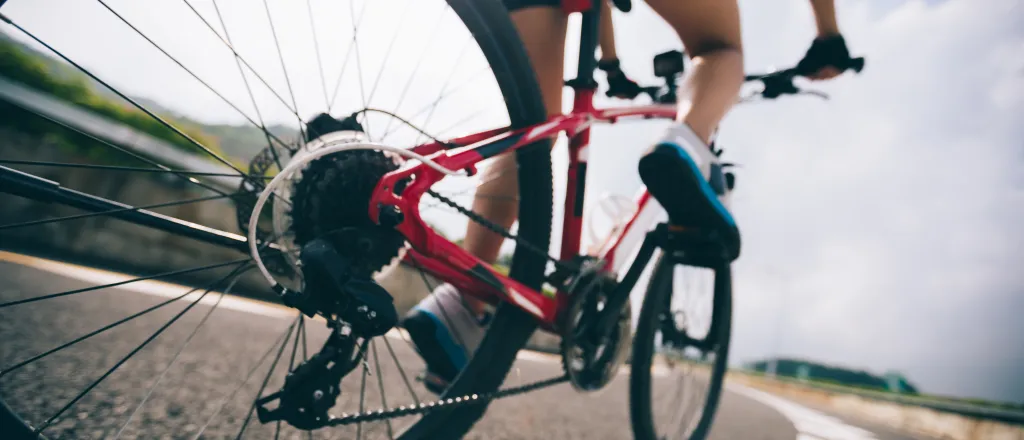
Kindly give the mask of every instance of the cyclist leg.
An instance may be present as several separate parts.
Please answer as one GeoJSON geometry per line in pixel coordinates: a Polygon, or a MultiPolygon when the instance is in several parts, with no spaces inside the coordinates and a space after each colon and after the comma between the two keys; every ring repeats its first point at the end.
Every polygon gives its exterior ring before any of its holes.
{"type": "Polygon", "coordinates": [[[664,206],[673,223],[718,232],[732,260],[739,256],[739,230],[727,206],[728,193],[721,165],[709,146],[710,139],[719,123],[736,101],[743,81],[743,61],[739,12],[736,0],[647,0],[648,4],[675,29],[692,60],[679,101],[678,125],[671,128],[661,142],[655,145],[640,161],[640,174],[652,195],[664,206]]]}
{"type": "MultiPolygon", "coordinates": [[[[442,392],[464,366],[482,339],[488,318],[483,303],[462,294],[449,284],[443,284],[411,310],[403,320],[403,324],[427,365],[428,372],[423,379],[427,387],[436,392],[442,392]]],[[[563,84],[564,46],[568,18],[560,8],[557,0],[505,0],[512,19],[519,33],[538,80],[548,115],[560,114],[563,84]]],[[[481,174],[481,181],[472,205],[473,210],[489,220],[505,228],[510,228],[518,216],[518,175],[515,153],[498,156],[492,160],[481,174]]],[[[504,238],[470,220],[463,245],[468,252],[489,263],[496,261],[504,238]]]]}
{"type": "Polygon", "coordinates": [[[691,67],[685,81],[684,91],[689,93],[680,97],[680,108],[678,120],[685,123],[706,143],[718,124],[735,102],[743,81],[743,62],[739,10],[736,0],[646,0],[652,9],[670,24],[678,34],[692,61],[691,67]]]}

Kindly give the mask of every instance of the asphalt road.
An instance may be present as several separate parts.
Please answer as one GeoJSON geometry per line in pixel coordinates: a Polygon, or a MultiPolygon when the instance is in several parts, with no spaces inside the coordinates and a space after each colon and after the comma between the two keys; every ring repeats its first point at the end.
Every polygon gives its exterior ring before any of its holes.
{"type": "MultiPolygon", "coordinates": [[[[294,338],[279,344],[297,314],[292,310],[233,297],[211,293],[130,358],[54,421],[45,432],[51,438],[95,439],[115,437],[122,428],[121,438],[196,438],[235,438],[260,387],[279,350],[284,350],[264,394],[280,387],[291,356],[294,338]]],[[[191,304],[187,301],[172,301],[164,307],[0,376],[0,397],[27,419],[39,425],[191,304]]],[[[7,369],[24,360],[188,291],[178,286],[148,281],[0,309],[0,368],[7,369]]],[[[496,402],[467,438],[482,439],[630,439],[627,375],[621,374],[609,387],[595,394],[580,395],[565,384],[496,402]]],[[[777,440],[846,439],[905,440],[915,438],[811,409],[757,391],[729,385],[712,432],[711,439],[777,440]]],[[[361,394],[363,409],[379,408],[385,403],[392,407],[432,398],[414,378],[423,365],[403,339],[397,337],[381,338],[370,351],[364,383],[361,368],[345,379],[335,413],[359,411],[361,394]]],[[[124,276],[0,252],[0,302],[115,282],[124,276]]],[[[554,356],[524,352],[507,381],[508,386],[559,375],[561,367],[554,356]]],[[[391,426],[380,422],[313,433],[313,438],[384,438],[412,422],[412,418],[396,419],[391,426]]],[[[274,439],[276,424],[261,425],[253,416],[244,432],[245,438],[274,439]]],[[[308,353],[315,352],[325,335],[321,321],[306,321],[308,353]]],[[[307,438],[306,434],[283,424],[279,438],[307,438]]],[[[302,340],[298,340],[296,358],[302,358],[302,340]]]]}

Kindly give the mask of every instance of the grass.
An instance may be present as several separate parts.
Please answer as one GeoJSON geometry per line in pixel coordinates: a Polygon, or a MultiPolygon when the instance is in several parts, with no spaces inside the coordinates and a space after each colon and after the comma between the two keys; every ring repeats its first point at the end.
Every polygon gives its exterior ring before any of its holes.
{"type": "MultiPolygon", "coordinates": [[[[910,394],[896,393],[883,388],[851,386],[832,381],[816,379],[810,379],[803,381],[787,376],[776,376],[775,379],[784,382],[799,384],[805,384],[816,387],[857,393],[875,394],[883,398],[897,397],[908,402],[933,403],[947,403],[969,405],[987,408],[1006,410],[1024,411],[1024,404],[1016,404],[1008,402],[998,402],[975,398],[961,398],[948,396],[925,394],[910,394]]],[[[752,376],[767,377],[766,373],[759,371],[735,370],[752,376]]]]}
{"type": "MultiPolygon", "coordinates": [[[[39,54],[32,53],[23,46],[9,39],[0,39],[0,75],[12,80],[148,134],[184,151],[215,160],[184,137],[126,101],[120,102],[102,95],[91,88],[90,83],[84,74],[66,75],[55,75],[39,54]]],[[[71,149],[92,159],[103,159],[107,162],[119,162],[124,161],[119,154],[94,142],[84,142],[62,130],[54,130],[53,125],[37,117],[10,106],[6,106],[2,110],[4,125],[42,136],[48,136],[65,149],[71,149]]],[[[190,121],[185,121],[166,115],[159,116],[196,141],[223,157],[223,153],[215,139],[203,131],[199,125],[190,121]]]]}

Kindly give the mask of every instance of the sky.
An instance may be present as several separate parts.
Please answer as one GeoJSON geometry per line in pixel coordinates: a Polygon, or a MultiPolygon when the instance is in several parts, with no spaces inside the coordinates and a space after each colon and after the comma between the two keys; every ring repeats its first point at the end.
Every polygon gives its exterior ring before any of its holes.
{"type": "MultiPolygon", "coordinates": [[[[853,53],[868,58],[865,72],[812,86],[831,94],[829,102],[803,97],[738,106],[723,123],[719,139],[727,160],[741,164],[732,207],[743,234],[743,252],[734,265],[733,364],[777,355],[807,358],[875,372],[900,371],[925,392],[1024,402],[1024,276],[1024,124],[1024,0],[837,0],[841,28],[853,53]]],[[[463,49],[468,34],[441,2],[418,2],[410,9],[403,0],[373,2],[360,23],[359,56],[345,51],[352,36],[350,17],[368,3],[313,1],[315,35],[306,9],[280,1],[269,2],[288,74],[287,82],[260,2],[218,1],[238,51],[304,118],[325,107],[344,65],[333,114],[362,107],[362,98],[372,94],[370,104],[408,115],[435,131],[470,118],[459,130],[472,131],[503,122],[493,81],[479,71],[486,66],[475,48],[463,49]],[[430,105],[442,89],[456,92],[431,112],[430,105]],[[317,46],[325,74],[321,82],[317,46]],[[403,31],[391,44],[395,28],[403,31]]],[[[10,0],[3,13],[131,95],[148,97],[184,114],[209,122],[242,123],[242,117],[95,2],[10,0]]],[[[140,3],[120,0],[107,3],[255,120],[294,124],[295,116],[251,74],[247,74],[260,114],[256,113],[229,50],[178,0],[140,3]]],[[[747,71],[787,67],[797,62],[815,34],[807,0],[741,0],[747,71]]],[[[593,128],[587,200],[590,207],[604,193],[632,195],[641,185],[633,163],[668,123],[656,121],[593,128]]],[[[671,29],[640,1],[629,14],[615,13],[618,51],[626,73],[643,83],[652,83],[651,57],[681,45],[671,29]]],[[[211,1],[191,2],[220,30],[211,1]]],[[[564,143],[554,151],[556,175],[564,168],[564,143]]],[[[415,133],[405,128],[387,141],[410,142],[415,133]]],[[[442,216],[447,231],[457,235],[463,224],[442,216]]],[[[574,73],[575,49],[569,49],[566,77],[574,73]]],[[[571,20],[569,44],[578,39],[578,19],[571,20]]],[[[598,106],[627,105],[601,97],[598,106]]],[[[556,195],[565,179],[555,181],[556,195]]]]}

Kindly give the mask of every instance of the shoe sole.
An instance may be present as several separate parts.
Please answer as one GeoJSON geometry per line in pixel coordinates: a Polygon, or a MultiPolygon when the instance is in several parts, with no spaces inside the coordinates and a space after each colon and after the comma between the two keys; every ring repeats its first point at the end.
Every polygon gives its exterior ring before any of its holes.
{"type": "Polygon", "coordinates": [[[718,197],[697,166],[679,147],[673,145],[659,144],[639,160],[638,169],[641,178],[650,193],[666,210],[672,223],[681,226],[709,230],[720,231],[728,252],[732,259],[738,257],[740,245],[738,229],[727,209],[719,202],[718,197]]]}

